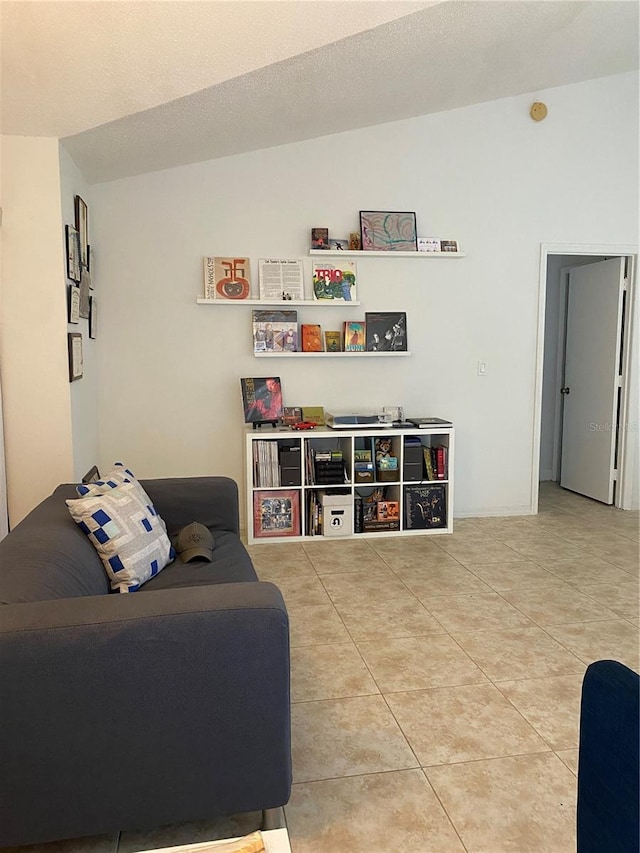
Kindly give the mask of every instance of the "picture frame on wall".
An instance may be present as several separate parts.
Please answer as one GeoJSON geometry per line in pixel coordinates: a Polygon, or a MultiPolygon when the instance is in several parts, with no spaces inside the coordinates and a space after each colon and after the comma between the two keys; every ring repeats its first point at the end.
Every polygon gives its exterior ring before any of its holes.
{"type": "Polygon", "coordinates": [[[80,288],[72,284],[69,288],[69,314],[68,323],[75,324],[79,323],[80,317],[80,288]]]}
{"type": "Polygon", "coordinates": [[[86,270],[82,269],[81,274],[81,278],[79,286],[79,294],[80,298],[79,313],[80,318],[84,319],[88,319],[90,314],[90,278],[86,270]]]}
{"type": "Polygon", "coordinates": [[[417,251],[417,237],[416,212],[390,211],[366,211],[360,210],[361,247],[363,251],[417,251]]]}
{"type": "Polygon", "coordinates": [[[88,269],[88,209],[86,204],[80,196],[76,194],[75,199],[75,227],[79,235],[80,261],[82,267],[88,269]]]}
{"type": "Polygon", "coordinates": [[[98,308],[97,304],[97,300],[95,296],[91,295],[90,297],[89,326],[89,339],[96,339],[97,335],[98,308]]]}
{"type": "Polygon", "coordinates": [[[65,225],[67,263],[67,277],[74,282],[79,282],[81,273],[80,268],[80,256],[79,235],[77,229],[70,225],[65,225]]]}
{"type": "Polygon", "coordinates": [[[68,333],[69,378],[69,381],[72,382],[82,378],[83,374],[83,346],[81,333],[68,333]]]}

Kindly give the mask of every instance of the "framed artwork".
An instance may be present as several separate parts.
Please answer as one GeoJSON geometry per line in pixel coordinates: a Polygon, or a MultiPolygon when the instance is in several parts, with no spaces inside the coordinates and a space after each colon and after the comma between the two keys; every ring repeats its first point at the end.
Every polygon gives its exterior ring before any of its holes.
{"type": "Polygon", "coordinates": [[[97,320],[98,316],[97,307],[97,300],[95,296],[91,295],[90,297],[89,326],[89,339],[96,339],[97,335],[97,320]]]}
{"type": "Polygon", "coordinates": [[[69,314],[68,323],[75,324],[79,323],[80,315],[80,288],[72,284],[69,288],[69,314]]]}
{"type": "Polygon", "coordinates": [[[82,269],[79,290],[80,301],[79,308],[79,314],[80,318],[87,319],[89,318],[90,310],[90,304],[89,300],[90,296],[90,278],[85,269],[82,269]]]}
{"type": "Polygon", "coordinates": [[[241,387],[245,422],[253,424],[275,422],[281,419],[283,412],[281,381],[279,377],[247,377],[241,379],[241,387]]]}
{"type": "Polygon", "coordinates": [[[86,269],[88,268],[88,209],[86,204],[79,195],[75,195],[75,226],[79,236],[80,258],[81,265],[86,269]]]}
{"type": "Polygon", "coordinates": [[[82,333],[68,333],[69,378],[69,382],[73,382],[83,377],[83,358],[82,333]]]}
{"type": "Polygon", "coordinates": [[[258,538],[292,536],[300,536],[300,490],[280,490],[270,491],[258,491],[254,493],[254,537],[258,538]]]}
{"type": "Polygon", "coordinates": [[[380,211],[361,211],[360,216],[361,242],[362,250],[369,251],[417,251],[417,240],[416,217],[415,212],[380,211]]]}
{"type": "Polygon", "coordinates": [[[80,259],[79,236],[78,231],[71,225],[65,225],[66,239],[67,267],[67,276],[71,281],[80,282],[80,259]]]}

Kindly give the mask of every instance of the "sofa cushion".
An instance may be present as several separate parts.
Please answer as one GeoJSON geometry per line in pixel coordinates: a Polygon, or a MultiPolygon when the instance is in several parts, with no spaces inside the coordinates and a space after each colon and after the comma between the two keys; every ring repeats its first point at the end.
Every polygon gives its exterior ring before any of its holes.
{"type": "Polygon", "coordinates": [[[105,494],[65,501],[72,516],[97,550],[114,589],[124,593],[137,591],[141,585],[160,572],[175,555],[163,526],[151,505],[143,506],[140,500],[138,491],[133,483],[124,482],[105,494]]]}
{"type": "Polygon", "coordinates": [[[131,470],[122,463],[116,462],[113,469],[103,478],[92,483],[80,484],[75,488],[80,497],[97,496],[107,494],[113,489],[124,483],[132,484],[132,491],[143,506],[156,515],[166,533],[166,525],[155,509],[150,498],[131,470]]]}
{"type": "Polygon", "coordinates": [[[65,504],[65,499],[76,497],[74,485],[62,485],[30,512],[0,543],[0,604],[14,604],[86,596],[105,595],[109,593],[109,584],[101,561],[96,551],[71,517],[65,504]]]}
{"type": "Polygon", "coordinates": [[[184,563],[179,556],[158,575],[154,577],[145,584],[141,591],[150,591],[216,584],[247,582],[256,582],[258,578],[249,555],[238,537],[233,533],[222,531],[216,531],[215,536],[216,543],[211,562],[202,562],[184,563]]]}

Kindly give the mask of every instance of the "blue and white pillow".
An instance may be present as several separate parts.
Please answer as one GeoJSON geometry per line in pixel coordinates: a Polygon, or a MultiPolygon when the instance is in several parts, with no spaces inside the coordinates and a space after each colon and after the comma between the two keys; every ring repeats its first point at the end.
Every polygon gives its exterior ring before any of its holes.
{"type": "Polygon", "coordinates": [[[146,507],[148,511],[157,515],[161,525],[166,533],[166,525],[155,509],[148,495],[131,470],[120,462],[115,462],[112,470],[103,478],[93,483],[77,485],[76,490],[80,497],[96,496],[107,494],[113,489],[124,483],[129,483],[133,485],[133,492],[138,498],[143,507],[146,507]]]}
{"type": "Polygon", "coordinates": [[[161,571],[176,555],[168,538],[164,524],[150,503],[146,506],[141,503],[134,482],[124,482],[108,489],[107,493],[65,501],[73,518],[87,536],[98,552],[111,583],[112,589],[125,593],[137,591],[143,584],[161,571]]]}

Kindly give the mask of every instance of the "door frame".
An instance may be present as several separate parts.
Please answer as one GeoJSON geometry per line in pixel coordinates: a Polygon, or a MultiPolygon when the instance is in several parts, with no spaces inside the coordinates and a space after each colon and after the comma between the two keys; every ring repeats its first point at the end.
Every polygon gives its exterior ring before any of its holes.
{"type": "Polygon", "coordinates": [[[636,459],[635,443],[637,424],[624,428],[628,422],[631,390],[640,378],[633,364],[632,346],[636,346],[638,333],[637,262],[639,248],[637,244],[582,244],[540,243],[540,269],[539,274],[535,385],[533,415],[533,448],[531,488],[531,511],[536,515],[538,510],[542,400],[547,276],[547,260],[549,255],[604,256],[624,256],[630,259],[627,280],[626,320],[623,336],[623,351],[621,405],[619,422],[621,426],[618,459],[618,478],[614,501],[615,506],[624,509],[634,509],[633,503],[634,469],[640,461],[636,459]]]}

